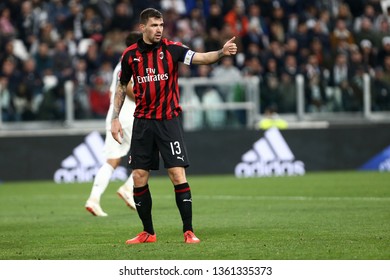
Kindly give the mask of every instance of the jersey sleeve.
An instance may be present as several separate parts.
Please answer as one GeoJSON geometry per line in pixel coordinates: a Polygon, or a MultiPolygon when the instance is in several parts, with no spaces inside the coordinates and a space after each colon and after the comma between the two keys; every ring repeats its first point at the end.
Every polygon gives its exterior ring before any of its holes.
{"type": "Polygon", "coordinates": [[[176,61],[182,62],[187,65],[191,65],[193,56],[194,56],[195,52],[191,50],[187,47],[179,43],[177,44],[173,44],[171,46],[170,44],[168,48],[174,59],[176,61]]]}
{"type": "Polygon", "coordinates": [[[128,84],[132,77],[132,71],[130,63],[130,54],[131,53],[127,52],[123,54],[121,61],[121,70],[119,76],[120,77],[119,79],[122,84],[128,84]]]}

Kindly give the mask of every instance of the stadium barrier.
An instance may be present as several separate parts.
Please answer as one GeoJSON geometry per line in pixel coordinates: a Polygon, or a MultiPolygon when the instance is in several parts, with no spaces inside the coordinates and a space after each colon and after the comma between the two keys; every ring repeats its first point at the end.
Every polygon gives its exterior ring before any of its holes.
{"type": "MultiPolygon", "coordinates": [[[[240,80],[229,80],[218,78],[180,78],[179,83],[181,90],[182,106],[184,110],[184,130],[189,131],[212,128],[257,128],[259,121],[264,118],[264,113],[261,108],[261,97],[263,93],[260,89],[263,82],[259,77],[246,77],[240,80]]],[[[387,122],[390,118],[390,111],[373,111],[371,79],[367,73],[363,75],[363,102],[361,110],[351,112],[346,111],[308,112],[305,97],[305,81],[302,75],[296,75],[294,90],[296,105],[293,111],[285,113],[279,113],[280,117],[286,120],[292,128],[311,127],[332,123],[387,122]]],[[[87,122],[96,124],[101,120],[81,120],[75,118],[74,95],[74,86],[72,81],[68,81],[64,83],[65,101],[65,119],[61,121],[45,121],[3,122],[0,113],[0,133],[5,134],[9,131],[15,131],[26,128],[30,130],[36,128],[53,127],[69,129],[83,127],[87,122]]],[[[331,95],[333,89],[329,87],[325,90],[331,95]]],[[[98,124],[94,126],[100,127],[98,124]]]]}

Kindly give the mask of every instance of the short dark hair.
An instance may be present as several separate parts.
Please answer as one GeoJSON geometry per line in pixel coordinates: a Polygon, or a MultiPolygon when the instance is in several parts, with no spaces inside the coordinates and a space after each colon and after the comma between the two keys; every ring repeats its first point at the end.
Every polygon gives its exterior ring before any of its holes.
{"type": "Polygon", "coordinates": [[[144,24],[146,24],[149,18],[163,18],[163,16],[161,12],[156,9],[152,8],[145,8],[140,14],[139,23],[144,24]]]}
{"type": "Polygon", "coordinates": [[[142,33],[137,31],[131,31],[126,37],[125,42],[127,47],[128,47],[133,44],[137,42],[142,36],[142,33]]]}

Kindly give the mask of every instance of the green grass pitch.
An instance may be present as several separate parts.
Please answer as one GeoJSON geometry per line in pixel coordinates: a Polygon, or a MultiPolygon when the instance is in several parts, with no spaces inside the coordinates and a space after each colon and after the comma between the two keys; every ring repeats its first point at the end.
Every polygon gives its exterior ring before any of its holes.
{"type": "Polygon", "coordinates": [[[344,172],[331,172],[309,173],[303,176],[237,179],[232,176],[188,176],[193,198],[193,223],[196,234],[203,241],[199,244],[184,244],[179,213],[175,204],[173,187],[166,177],[151,176],[150,187],[153,199],[153,218],[158,241],[152,244],[124,245],[125,240],[133,237],[142,230],[141,223],[136,212],[129,209],[115,194],[121,182],[112,182],[102,197],[102,207],[110,216],[103,218],[93,216],[83,208],[92,184],[55,184],[51,182],[3,182],[0,186],[0,260],[7,260],[182,260],[390,260],[390,173],[348,171],[344,172]]]}

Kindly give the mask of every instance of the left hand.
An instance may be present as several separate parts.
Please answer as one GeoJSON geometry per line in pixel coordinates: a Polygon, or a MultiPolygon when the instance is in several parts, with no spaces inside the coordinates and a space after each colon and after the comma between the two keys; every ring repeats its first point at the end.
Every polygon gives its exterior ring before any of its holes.
{"type": "Polygon", "coordinates": [[[237,46],[235,42],[234,44],[234,40],[237,38],[235,36],[230,39],[230,40],[225,43],[222,49],[224,55],[230,56],[231,55],[235,55],[237,52],[237,46]]]}

